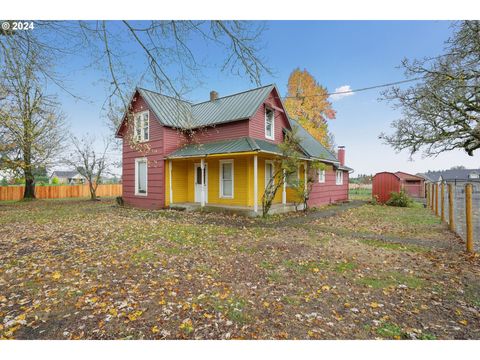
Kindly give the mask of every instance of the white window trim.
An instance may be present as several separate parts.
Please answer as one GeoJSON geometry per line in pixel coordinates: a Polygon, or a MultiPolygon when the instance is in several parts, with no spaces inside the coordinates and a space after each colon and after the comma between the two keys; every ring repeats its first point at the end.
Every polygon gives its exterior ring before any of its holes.
{"type": "Polygon", "coordinates": [[[148,162],[147,158],[143,157],[144,158],[136,158],[135,161],[135,196],[148,196],[148,162]],[[146,183],[146,192],[144,193],[139,193],[138,190],[138,163],[141,162],[145,162],[146,164],[146,177],[145,175],[146,183]]]}
{"type": "Polygon", "coordinates": [[[219,198],[228,199],[233,199],[234,197],[234,160],[232,159],[229,159],[225,160],[220,160],[219,163],[219,183],[220,181],[219,188],[219,198]],[[232,166],[232,195],[230,196],[223,195],[223,173],[222,168],[223,164],[227,164],[225,163],[230,163],[232,166]]]}
{"type": "Polygon", "coordinates": [[[343,171],[341,170],[336,170],[336,185],[343,185],[343,171]],[[340,181],[339,180],[340,177],[340,181]],[[339,175],[340,173],[340,176],[339,175]]]}
{"type": "MultiPolygon", "coordinates": [[[[297,167],[296,176],[296,182],[299,183],[300,179],[300,166],[297,167]]],[[[291,188],[292,186],[293,185],[288,182],[288,178],[284,181],[286,182],[286,186],[287,188],[291,188]]]]}
{"type": "Polygon", "coordinates": [[[265,119],[264,124],[265,138],[271,140],[275,140],[275,115],[274,110],[268,107],[265,107],[264,117],[265,119]],[[273,116],[272,117],[272,136],[268,136],[267,133],[267,110],[272,111],[273,116]]]}
{"type": "Polygon", "coordinates": [[[318,171],[317,169],[318,182],[321,183],[325,183],[326,173],[325,169],[319,169],[318,171]],[[324,176],[320,177],[320,175],[321,174],[324,176]]]}
{"type": "Polygon", "coordinates": [[[271,160],[265,160],[264,178],[264,186],[266,190],[267,184],[267,165],[270,164],[272,165],[272,172],[273,172],[272,176],[274,177],[275,171],[275,166],[273,161],[271,160]]]}
{"type": "Polygon", "coordinates": [[[149,109],[144,111],[134,113],[134,137],[136,141],[141,142],[145,142],[149,141],[150,137],[150,130],[149,126],[150,122],[149,109]],[[144,130],[143,116],[146,112],[147,115],[148,139],[145,139],[144,133],[143,128],[144,130]],[[141,128],[140,139],[137,138],[137,118],[140,117],[141,121],[141,128]]]}

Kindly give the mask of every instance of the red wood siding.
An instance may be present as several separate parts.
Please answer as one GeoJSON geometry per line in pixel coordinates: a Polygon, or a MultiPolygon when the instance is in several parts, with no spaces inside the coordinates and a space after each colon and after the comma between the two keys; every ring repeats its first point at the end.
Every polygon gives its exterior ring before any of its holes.
{"type": "MultiPolygon", "coordinates": [[[[274,89],[272,92],[262,105],[258,108],[255,114],[250,118],[249,125],[249,136],[254,138],[263,139],[261,140],[272,141],[265,137],[265,105],[271,104],[278,108],[282,108],[281,102],[278,98],[279,96],[274,89]]],[[[283,140],[283,128],[290,128],[290,126],[285,112],[281,112],[278,110],[274,109],[274,116],[275,114],[274,123],[274,143],[281,143],[283,140]]]]}
{"type": "Polygon", "coordinates": [[[424,181],[420,180],[402,180],[401,183],[402,188],[403,188],[408,195],[412,197],[418,197],[416,198],[424,197],[424,181]]]}
{"type": "Polygon", "coordinates": [[[308,206],[313,207],[348,200],[348,194],[349,174],[347,170],[343,172],[343,185],[336,185],[336,170],[325,170],[325,183],[319,183],[316,175],[315,177],[315,181],[312,186],[312,188],[308,202],[308,206]]]}
{"type": "Polygon", "coordinates": [[[237,121],[218,125],[212,127],[208,127],[201,129],[196,130],[192,140],[194,142],[203,143],[216,141],[227,140],[244,137],[248,136],[249,122],[246,120],[237,121]]]}
{"type": "Polygon", "coordinates": [[[392,173],[386,172],[382,172],[375,175],[372,180],[372,196],[377,199],[378,202],[383,203],[387,202],[389,200],[391,192],[400,192],[400,181],[399,177],[392,173]]]}
{"type": "Polygon", "coordinates": [[[167,155],[186,144],[187,142],[187,136],[179,130],[168,127],[163,127],[163,153],[167,155]]]}
{"type": "MultiPolygon", "coordinates": [[[[123,139],[122,166],[122,181],[123,199],[127,204],[138,207],[155,209],[164,207],[165,202],[163,146],[164,145],[163,136],[164,127],[158,122],[153,112],[149,111],[149,140],[147,143],[151,150],[143,152],[131,148],[127,139],[123,139]],[[135,159],[145,157],[148,161],[147,180],[147,196],[135,196],[135,159]]],[[[139,95],[133,103],[133,112],[137,112],[147,110],[148,106],[144,100],[139,95]]]]}

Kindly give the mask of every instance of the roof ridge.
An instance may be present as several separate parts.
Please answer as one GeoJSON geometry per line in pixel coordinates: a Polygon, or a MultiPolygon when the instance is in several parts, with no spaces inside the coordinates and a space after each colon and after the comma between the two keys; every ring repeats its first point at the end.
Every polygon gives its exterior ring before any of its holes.
{"type": "Polygon", "coordinates": [[[260,148],[254,138],[248,137],[246,137],[247,142],[249,143],[252,148],[252,150],[259,150],[260,148]]]}
{"type": "Polygon", "coordinates": [[[195,105],[192,102],[178,98],[171,96],[163,94],[159,92],[155,91],[140,87],[137,87],[138,90],[141,90],[153,93],[157,95],[158,95],[183,102],[184,102],[192,106],[193,105],[195,105]]]}
{"type": "MultiPolygon", "coordinates": [[[[227,95],[220,97],[219,97],[215,100],[218,100],[234,96],[249,92],[261,89],[272,86],[276,87],[277,86],[273,83],[270,84],[266,85],[265,85],[250,89],[227,95]]],[[[201,104],[208,103],[212,100],[207,100],[200,102],[196,103],[192,103],[192,106],[200,105],[201,104]]]]}

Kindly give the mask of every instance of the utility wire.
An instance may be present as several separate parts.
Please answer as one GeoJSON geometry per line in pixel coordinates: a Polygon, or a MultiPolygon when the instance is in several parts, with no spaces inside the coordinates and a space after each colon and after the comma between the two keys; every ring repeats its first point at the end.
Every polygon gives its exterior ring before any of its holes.
{"type": "MultiPolygon", "coordinates": [[[[421,78],[423,77],[419,77],[417,78],[416,78],[405,80],[389,83],[361,88],[352,90],[329,93],[326,94],[326,96],[336,95],[352,93],[370,90],[378,88],[386,87],[401,84],[415,81],[423,79],[421,78]]],[[[301,98],[308,97],[321,96],[325,96],[325,94],[311,94],[313,95],[295,96],[288,96],[284,97],[284,99],[291,98],[301,98]]]]}

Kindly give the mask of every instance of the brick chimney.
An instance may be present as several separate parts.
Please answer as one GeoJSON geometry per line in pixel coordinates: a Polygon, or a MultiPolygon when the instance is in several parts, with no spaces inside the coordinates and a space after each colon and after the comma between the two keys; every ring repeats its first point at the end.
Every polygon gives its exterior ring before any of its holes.
{"type": "Polygon", "coordinates": [[[345,164],[345,146],[338,146],[338,151],[337,155],[341,166],[344,166],[345,164]]]}
{"type": "Polygon", "coordinates": [[[215,91],[211,91],[210,94],[210,101],[214,101],[218,99],[218,93],[215,91]]]}

